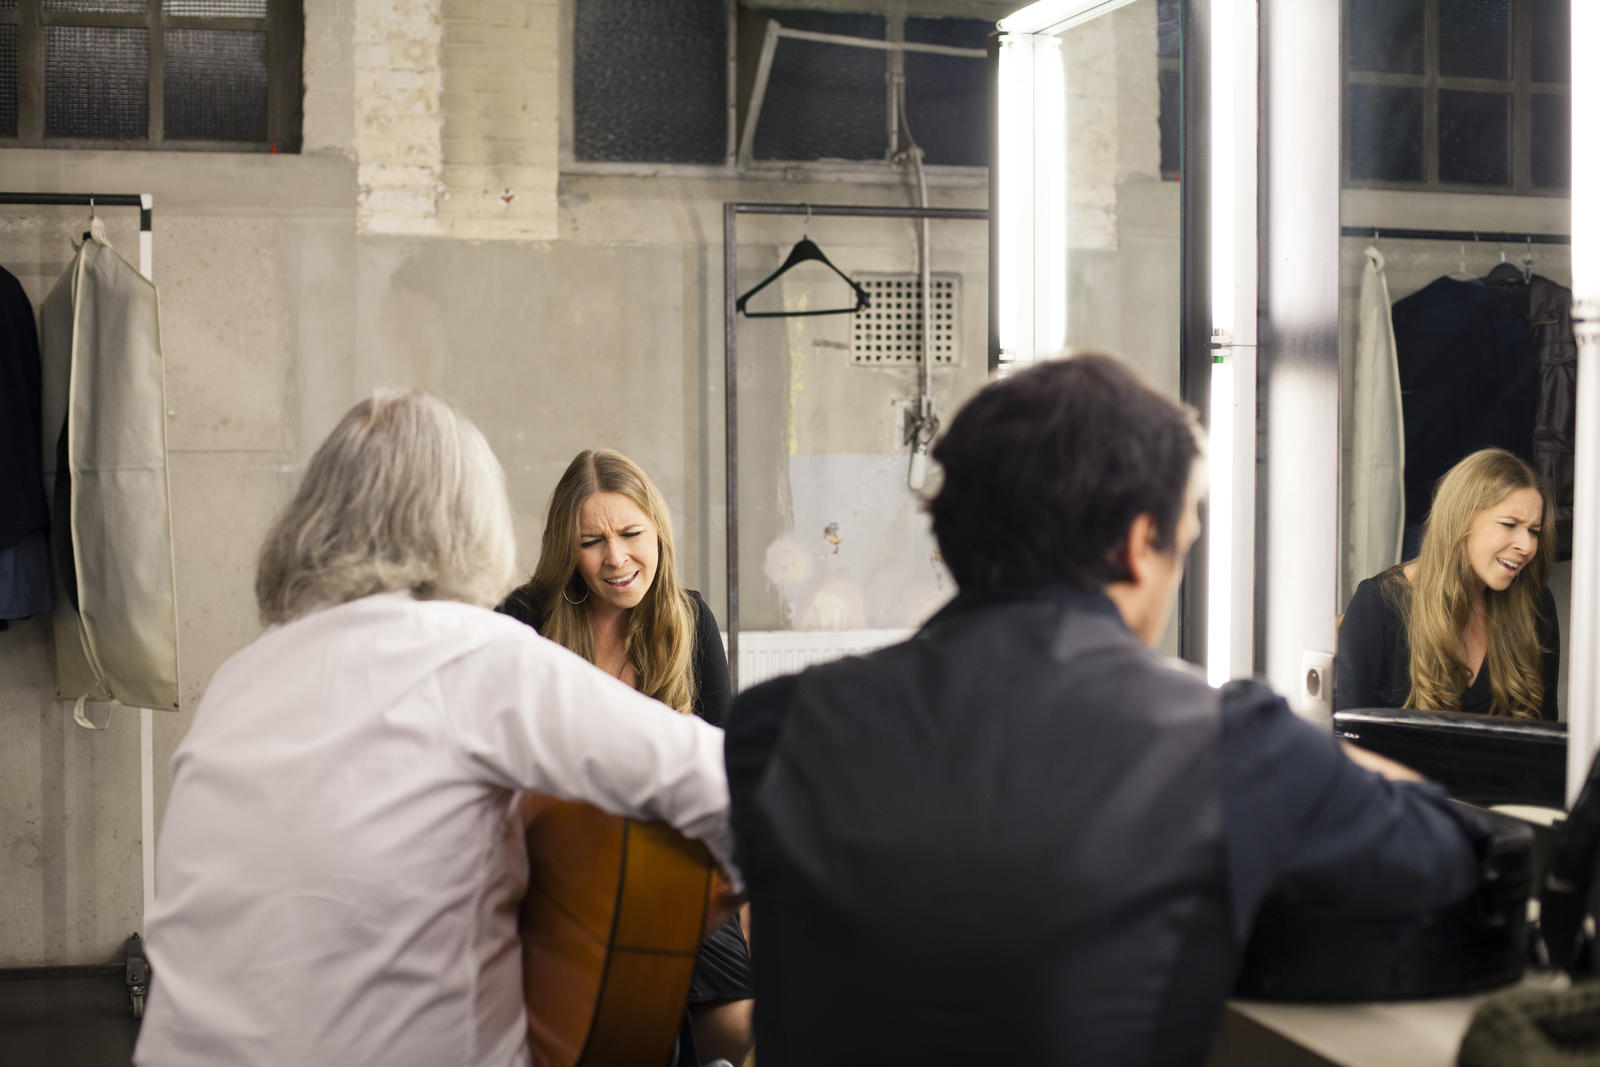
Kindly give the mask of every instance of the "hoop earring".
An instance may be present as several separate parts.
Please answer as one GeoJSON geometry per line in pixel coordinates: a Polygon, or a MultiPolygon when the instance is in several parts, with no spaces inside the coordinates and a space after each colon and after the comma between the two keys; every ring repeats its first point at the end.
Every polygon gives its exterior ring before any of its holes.
{"type": "Polygon", "coordinates": [[[563,599],[570,604],[576,606],[586,602],[589,596],[589,590],[586,584],[584,590],[584,594],[582,598],[575,600],[570,597],[566,587],[564,586],[562,592],[563,599]]]}

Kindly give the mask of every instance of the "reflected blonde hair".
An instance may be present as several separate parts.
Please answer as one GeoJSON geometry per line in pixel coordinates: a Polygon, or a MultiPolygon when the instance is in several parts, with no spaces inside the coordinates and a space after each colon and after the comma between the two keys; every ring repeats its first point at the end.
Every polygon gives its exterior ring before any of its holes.
{"type": "Polygon", "coordinates": [[[644,471],[621,453],[604,449],[582,451],[573,459],[552,492],[542,538],[540,558],[529,581],[512,593],[540,620],[540,633],[594,663],[596,656],[592,608],[587,586],[577,569],[581,535],[581,507],[591,496],[605,491],[626,496],[650,519],[658,535],[658,561],[655,579],[638,606],[628,612],[625,653],[635,673],[639,691],[683,713],[692,712],[695,695],[692,662],[695,618],[691,600],[678,579],[670,514],[662,496],[644,471]]]}
{"type": "Polygon", "coordinates": [[[515,578],[514,533],[503,471],[484,437],[470,421],[441,400],[418,391],[384,389],[351,408],[314,454],[295,496],[273,524],[259,555],[255,590],[261,617],[266,624],[285,623],[315,610],[381,592],[408,591],[418,599],[448,599],[492,607],[515,578]]]}
{"type": "Polygon", "coordinates": [[[1535,553],[1505,591],[1484,590],[1486,645],[1485,662],[1490,671],[1491,715],[1539,719],[1544,695],[1539,629],[1541,596],[1554,560],[1555,519],[1552,498],[1531,466],[1508,451],[1488,448],[1461,459],[1439,482],[1425,527],[1413,582],[1394,584],[1409,591],[1410,691],[1405,707],[1433,710],[1458,710],[1471,675],[1461,656],[1462,636],[1472,613],[1471,588],[1482,581],[1474,573],[1466,551],[1466,540],[1474,519],[1519,489],[1535,489],[1542,499],[1542,526],[1535,553]]]}

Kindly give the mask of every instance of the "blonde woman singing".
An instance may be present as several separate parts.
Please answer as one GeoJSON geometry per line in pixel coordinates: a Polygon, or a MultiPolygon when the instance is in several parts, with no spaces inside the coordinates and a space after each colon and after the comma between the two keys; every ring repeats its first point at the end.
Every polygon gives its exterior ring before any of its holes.
{"type": "MultiPolygon", "coordinates": [[[[573,459],[552,492],[538,562],[530,580],[511,594],[499,608],[629,685],[679,712],[690,713],[718,726],[724,725],[731,700],[729,671],[716,620],[700,594],[683,588],[677,575],[670,515],[661,494],[641,468],[619,452],[587,449],[573,459]]],[[[750,957],[737,917],[707,937],[698,955],[689,997],[694,1055],[702,1062],[721,1057],[742,1063],[753,1042],[750,957]]],[[[679,1063],[695,1062],[680,1047],[679,1063]]]]}
{"type": "Polygon", "coordinates": [[[1336,673],[1335,708],[1398,707],[1483,714],[1531,720],[1556,720],[1560,646],[1554,600],[1546,584],[1553,560],[1553,540],[1542,535],[1554,529],[1553,500],[1530,465],[1505,450],[1489,449],[1466,456],[1439,480],[1417,558],[1360,583],[1340,626],[1336,673]]]}

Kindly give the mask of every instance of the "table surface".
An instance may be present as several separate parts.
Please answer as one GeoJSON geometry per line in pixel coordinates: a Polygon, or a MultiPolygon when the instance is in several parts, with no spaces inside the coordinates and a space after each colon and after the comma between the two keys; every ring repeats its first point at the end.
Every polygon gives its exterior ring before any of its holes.
{"type": "MultiPolygon", "coordinates": [[[[1496,991],[1470,996],[1413,1001],[1345,1004],[1297,1004],[1231,1000],[1228,1019],[1211,1064],[1246,1063],[1278,1041],[1282,1051],[1301,1053],[1294,1062],[1321,1063],[1343,1067],[1454,1067],[1461,1040],[1478,1006],[1496,991]],[[1240,1027],[1240,1019],[1257,1025],[1240,1027]]],[[[1558,989],[1569,984],[1562,975],[1530,974],[1513,988],[1558,989]]]]}

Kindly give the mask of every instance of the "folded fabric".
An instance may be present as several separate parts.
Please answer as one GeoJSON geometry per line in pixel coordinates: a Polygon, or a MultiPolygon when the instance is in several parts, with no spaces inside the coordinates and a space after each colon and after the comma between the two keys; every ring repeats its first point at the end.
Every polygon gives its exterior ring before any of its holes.
{"type": "Polygon", "coordinates": [[[1475,1014],[1465,1035],[1458,1055],[1458,1067],[1597,1067],[1600,1063],[1600,982],[1586,982],[1561,990],[1514,990],[1490,996],[1475,1014]]]}

